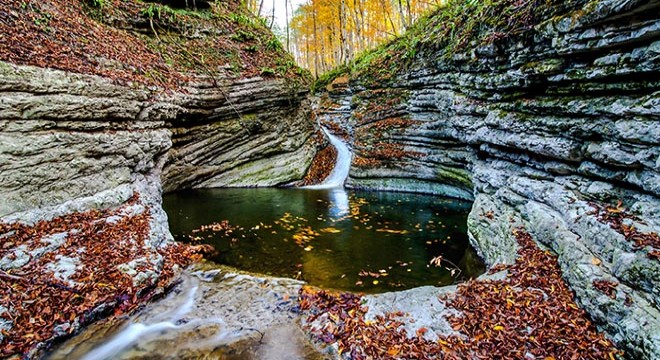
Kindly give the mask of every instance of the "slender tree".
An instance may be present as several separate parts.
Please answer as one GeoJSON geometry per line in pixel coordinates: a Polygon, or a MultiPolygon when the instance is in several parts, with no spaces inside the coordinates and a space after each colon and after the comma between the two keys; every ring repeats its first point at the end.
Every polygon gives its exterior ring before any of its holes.
{"type": "Polygon", "coordinates": [[[290,43],[290,38],[289,19],[289,0],[285,0],[285,6],[286,36],[286,47],[287,51],[291,52],[290,43]]]}
{"type": "Polygon", "coordinates": [[[270,23],[269,28],[270,29],[272,30],[274,22],[275,22],[275,1],[277,0],[273,0],[272,9],[271,19],[270,23]]]}

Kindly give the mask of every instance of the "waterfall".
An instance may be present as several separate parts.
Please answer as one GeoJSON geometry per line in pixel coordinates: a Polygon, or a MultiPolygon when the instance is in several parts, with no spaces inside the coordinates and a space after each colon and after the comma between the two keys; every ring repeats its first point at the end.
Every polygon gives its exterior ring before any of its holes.
{"type": "Polygon", "coordinates": [[[332,146],[334,146],[337,151],[337,157],[335,165],[332,171],[326,179],[321,184],[304,187],[310,189],[321,189],[342,188],[348,176],[350,168],[352,155],[346,143],[336,136],[332,134],[324,127],[322,127],[322,131],[326,134],[332,146]]]}
{"type": "Polygon", "coordinates": [[[171,299],[175,302],[171,308],[163,309],[163,311],[149,321],[141,322],[131,322],[121,330],[110,340],[86,354],[81,360],[93,360],[110,359],[114,358],[123,351],[137,343],[140,340],[144,340],[150,336],[161,333],[168,330],[173,330],[196,323],[195,321],[187,322],[183,321],[186,315],[193,309],[198,288],[197,282],[189,278],[182,294],[171,294],[167,297],[171,299]]]}

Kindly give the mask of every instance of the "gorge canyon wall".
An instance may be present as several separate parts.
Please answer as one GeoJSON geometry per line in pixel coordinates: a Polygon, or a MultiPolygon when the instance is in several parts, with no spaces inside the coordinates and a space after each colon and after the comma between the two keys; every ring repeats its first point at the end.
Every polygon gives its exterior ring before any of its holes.
{"type": "MultiPolygon", "coordinates": [[[[660,268],[657,235],[660,230],[660,27],[658,2],[639,0],[570,1],[561,10],[524,33],[481,45],[477,43],[450,56],[430,46],[423,46],[386,81],[367,71],[334,83],[316,105],[321,122],[339,122],[355,152],[347,186],[442,194],[474,201],[468,224],[472,241],[489,265],[513,262],[517,246],[511,231],[523,225],[541,245],[557,253],[565,278],[588,313],[631,358],[660,358],[660,268]],[[615,284],[613,294],[602,293],[596,286],[601,280],[615,284]]],[[[316,151],[310,101],[304,87],[284,79],[256,77],[211,79],[200,76],[182,91],[158,92],[148,88],[125,86],[103,77],[0,61],[0,223],[33,223],[76,212],[119,207],[137,193],[151,213],[150,246],[159,247],[171,240],[161,202],[162,191],[202,187],[279,185],[302,179],[316,151]]],[[[28,255],[24,248],[7,248],[0,259],[0,271],[20,270],[42,251],[28,255]]],[[[12,324],[0,306],[0,329],[11,330],[12,324]]],[[[157,258],[151,260],[156,268],[163,265],[157,258]]],[[[143,279],[133,265],[133,277],[143,279]]]]}
{"type": "MultiPolygon", "coordinates": [[[[76,286],[86,284],[70,278],[75,274],[96,271],[84,246],[77,255],[62,257],[66,241],[73,241],[75,234],[99,222],[107,224],[130,222],[137,214],[149,218],[147,241],[142,242],[132,228],[120,228],[116,241],[138,253],[111,265],[131,278],[135,287],[144,292],[165,276],[171,276],[163,254],[173,241],[161,203],[163,191],[200,187],[243,186],[272,186],[302,179],[317,149],[305,90],[294,90],[286,80],[255,78],[229,81],[217,88],[204,83],[180,93],[154,95],[145,89],[130,89],[103,78],[34,67],[0,63],[0,225],[8,224],[10,230],[0,235],[4,245],[0,258],[1,274],[28,273],[33,270],[51,272],[56,279],[76,286]],[[40,240],[34,235],[35,244],[13,243],[12,223],[40,229],[57,223],[76,213],[81,222],[75,229],[53,225],[40,240]],[[82,222],[90,211],[115,214],[87,223],[82,222]],[[130,205],[136,193],[139,197],[139,206],[130,205]],[[69,262],[48,262],[52,257],[69,262]],[[42,263],[49,263],[46,270],[39,270],[42,263]],[[61,240],[51,244],[53,237],[61,240]]],[[[13,320],[21,317],[0,305],[0,328],[10,333],[15,330],[13,320]]],[[[73,332],[86,322],[82,320],[59,325],[67,331],[54,331],[55,337],[73,332]]],[[[94,305],[93,313],[120,305],[113,299],[94,305]]],[[[117,244],[94,244],[110,248],[117,244]]],[[[104,237],[101,229],[98,242],[104,237]]],[[[44,348],[42,343],[34,351],[44,348]]]]}
{"type": "MultiPolygon", "coordinates": [[[[566,8],[519,35],[481,45],[477,41],[451,55],[424,43],[407,66],[401,55],[392,55],[395,70],[385,74],[378,65],[336,79],[319,98],[318,109],[321,119],[343,118],[341,125],[355,153],[348,183],[351,187],[427,192],[475,200],[468,222],[471,240],[489,265],[514,261],[517,245],[511,232],[523,225],[541,245],[558,254],[560,265],[580,304],[631,358],[653,359],[660,357],[660,265],[658,247],[660,196],[660,21],[657,16],[660,4],[650,1],[576,1],[566,3],[566,8]],[[615,286],[615,292],[608,295],[596,289],[604,281],[615,286]]],[[[422,39],[434,30],[428,26],[421,31],[422,39]]]]}

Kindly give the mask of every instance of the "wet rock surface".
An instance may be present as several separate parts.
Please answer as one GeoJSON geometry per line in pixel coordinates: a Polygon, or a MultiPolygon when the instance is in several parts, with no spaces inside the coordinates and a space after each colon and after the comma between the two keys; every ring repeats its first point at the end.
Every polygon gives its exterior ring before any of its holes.
{"type": "Polygon", "coordinates": [[[269,278],[237,273],[228,268],[215,268],[211,265],[204,265],[204,270],[192,270],[184,275],[181,282],[166,298],[148,305],[134,316],[127,319],[116,319],[110,322],[95,324],[51,353],[47,359],[133,359],[137,358],[182,359],[216,358],[231,359],[325,359],[330,357],[310,343],[301,329],[297,298],[302,282],[289,279],[269,278]]]}
{"type": "Polygon", "coordinates": [[[284,80],[267,80],[256,78],[229,82],[222,88],[199,88],[180,98],[172,99],[173,104],[180,101],[187,110],[185,115],[179,115],[170,123],[173,145],[164,168],[163,183],[165,191],[187,188],[237,187],[252,186],[275,186],[302,179],[316,151],[316,143],[311,139],[315,129],[305,90],[284,80]]]}
{"type": "Polygon", "coordinates": [[[636,246],[633,240],[596,216],[594,206],[630,213],[638,220],[630,220],[629,226],[652,237],[660,233],[658,220],[660,165],[658,82],[658,29],[657,4],[644,1],[616,2],[612,1],[574,2],[565,14],[544,21],[523,34],[447,58],[441,50],[421,49],[412,66],[379,83],[375,74],[364,73],[351,79],[348,87],[340,87],[322,95],[319,104],[320,115],[342,113],[355,150],[348,186],[441,193],[476,200],[468,221],[471,239],[488,264],[513,263],[517,246],[511,230],[524,225],[536,240],[558,254],[563,276],[575,292],[577,301],[630,357],[648,359],[659,358],[660,308],[657,302],[660,279],[660,263],[653,255],[657,248],[651,245],[636,246]],[[613,298],[602,292],[594,285],[606,280],[618,284],[613,298]]]}
{"type": "Polygon", "coordinates": [[[129,312],[142,302],[147,301],[165,288],[176,272],[189,263],[186,247],[173,242],[167,228],[167,218],[161,207],[160,187],[144,178],[138,178],[135,184],[102,192],[93,196],[69,201],[59,206],[13,214],[0,221],[0,237],[2,244],[0,251],[0,293],[3,304],[0,315],[0,356],[22,355],[31,358],[39,357],[52,342],[71,335],[90,323],[111,313],[118,314],[129,312]],[[99,204],[103,204],[102,208],[94,208],[99,204]]]}

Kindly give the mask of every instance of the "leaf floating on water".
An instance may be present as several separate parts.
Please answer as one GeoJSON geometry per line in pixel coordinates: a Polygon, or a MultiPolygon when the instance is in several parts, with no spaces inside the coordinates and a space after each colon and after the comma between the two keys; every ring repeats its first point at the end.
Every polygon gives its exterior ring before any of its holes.
{"type": "Polygon", "coordinates": [[[430,264],[435,266],[437,267],[441,266],[441,262],[443,261],[443,257],[442,254],[431,259],[430,264]]]}
{"type": "Polygon", "coordinates": [[[304,251],[308,251],[308,252],[312,250],[313,249],[313,245],[312,247],[311,245],[306,247],[305,246],[304,251]]]}
{"type": "Polygon", "coordinates": [[[362,270],[358,273],[358,276],[363,277],[369,277],[378,278],[382,276],[388,276],[388,273],[384,270],[379,270],[379,272],[378,273],[374,272],[369,272],[362,270]]]}
{"type": "Polygon", "coordinates": [[[308,225],[307,227],[303,227],[299,229],[297,233],[293,235],[293,239],[298,245],[302,245],[307,243],[320,235],[321,234],[315,231],[310,227],[308,225]]]}
{"type": "Polygon", "coordinates": [[[340,233],[341,231],[342,230],[332,227],[328,227],[326,228],[320,229],[320,232],[329,233],[340,233]]]}
{"type": "Polygon", "coordinates": [[[401,230],[382,228],[376,229],[377,232],[382,232],[394,234],[407,234],[408,232],[408,230],[401,230]]]}

